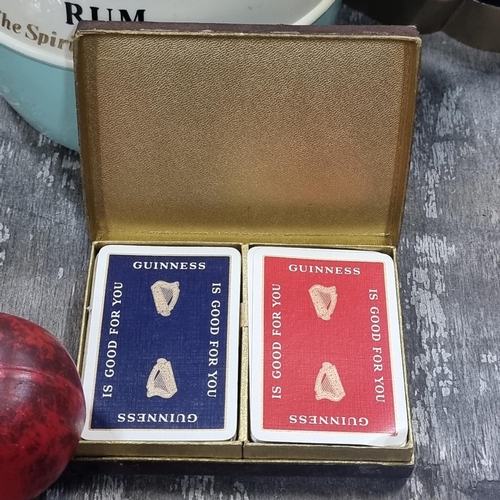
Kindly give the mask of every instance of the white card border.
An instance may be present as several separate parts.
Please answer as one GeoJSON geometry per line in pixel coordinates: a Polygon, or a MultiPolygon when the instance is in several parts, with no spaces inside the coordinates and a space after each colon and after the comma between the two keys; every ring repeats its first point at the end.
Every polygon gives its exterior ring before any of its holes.
{"type": "Polygon", "coordinates": [[[239,353],[240,321],[241,254],[237,249],[230,247],[211,247],[128,245],[105,245],[97,252],[89,309],[82,375],[82,382],[87,406],[85,423],[81,439],[88,441],[168,442],[191,441],[229,441],[235,438],[238,426],[239,353]],[[95,392],[97,364],[102,327],[102,322],[109,255],[166,256],[180,257],[185,256],[224,256],[230,258],[228,288],[228,311],[226,369],[225,427],[221,429],[114,429],[98,430],[90,428],[95,392]]]}
{"type": "Polygon", "coordinates": [[[402,447],[407,443],[409,427],[406,400],[406,394],[402,348],[394,262],[391,257],[383,253],[367,250],[350,250],[315,248],[256,246],[248,250],[249,330],[250,388],[249,392],[250,420],[250,432],[253,440],[260,442],[336,444],[343,445],[361,445],[377,447],[402,447]],[[384,266],[389,341],[395,415],[396,435],[377,433],[358,433],[334,431],[310,431],[302,430],[292,431],[288,430],[280,431],[263,429],[263,309],[264,257],[279,257],[303,259],[368,262],[382,262],[384,266]]]}

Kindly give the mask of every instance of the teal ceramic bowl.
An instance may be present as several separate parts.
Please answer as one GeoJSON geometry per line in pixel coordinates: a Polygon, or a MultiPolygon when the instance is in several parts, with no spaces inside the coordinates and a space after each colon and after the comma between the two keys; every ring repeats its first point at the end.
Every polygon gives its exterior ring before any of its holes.
{"type": "MultiPolygon", "coordinates": [[[[27,55],[11,48],[2,43],[0,38],[0,93],[13,108],[30,124],[37,130],[57,143],[78,151],[78,137],[73,68],[42,61],[33,55],[27,55]]],[[[333,24],[340,9],[341,1],[336,0],[331,7],[313,23],[321,25],[333,24]]]]}

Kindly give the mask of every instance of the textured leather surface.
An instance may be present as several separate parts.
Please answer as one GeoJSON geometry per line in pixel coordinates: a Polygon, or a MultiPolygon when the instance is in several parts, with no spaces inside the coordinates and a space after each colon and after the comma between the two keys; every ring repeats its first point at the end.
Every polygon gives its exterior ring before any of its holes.
{"type": "Polygon", "coordinates": [[[92,239],[164,240],[180,235],[194,240],[215,239],[301,243],[316,239],[330,243],[394,244],[398,241],[411,144],[420,43],[416,36],[398,36],[387,34],[247,33],[107,30],[86,30],[78,34],[76,63],[82,159],[92,239]]]}

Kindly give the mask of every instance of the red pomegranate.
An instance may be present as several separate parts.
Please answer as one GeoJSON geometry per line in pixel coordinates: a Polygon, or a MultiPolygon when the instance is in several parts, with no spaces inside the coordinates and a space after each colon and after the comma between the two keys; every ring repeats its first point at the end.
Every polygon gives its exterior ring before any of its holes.
{"type": "Polygon", "coordinates": [[[45,490],[60,476],[74,453],[84,424],[85,414],[85,404],[81,383],[73,360],[58,340],[38,325],[14,316],[0,313],[0,500],[31,500],[45,490]]]}

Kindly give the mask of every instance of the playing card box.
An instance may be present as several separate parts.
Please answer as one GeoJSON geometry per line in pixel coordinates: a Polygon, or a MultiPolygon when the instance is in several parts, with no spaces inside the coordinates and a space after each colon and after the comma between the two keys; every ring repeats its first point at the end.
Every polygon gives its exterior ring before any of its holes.
{"type": "MultiPolygon", "coordinates": [[[[413,28],[261,26],[100,23],[82,23],[76,35],[75,60],[82,167],[89,231],[92,243],[79,364],[88,393],[89,415],[76,458],[89,459],[183,462],[269,468],[282,465],[399,467],[407,471],[414,461],[397,284],[396,248],[399,238],[409,163],[418,69],[420,41],[413,28]],[[215,260],[230,250],[242,256],[239,278],[230,287],[238,299],[229,299],[228,325],[239,322],[237,342],[227,328],[228,352],[238,348],[237,373],[226,355],[225,384],[237,383],[237,390],[223,400],[236,411],[237,420],[225,434],[211,433],[222,426],[223,403],[208,411],[203,429],[200,414],[181,404],[182,384],[201,377],[207,383],[206,365],[200,372],[195,366],[207,353],[207,339],[192,325],[212,311],[211,307],[195,305],[190,319],[188,289],[229,281],[188,268],[200,257],[215,260]],[[267,257],[288,262],[289,252],[301,259],[306,251],[309,266],[343,268],[346,274],[302,284],[304,296],[288,301],[292,310],[307,305],[304,317],[292,320],[289,338],[298,335],[296,344],[268,342],[269,364],[255,346],[254,338],[264,339],[267,330],[255,327],[268,314],[262,289],[280,279],[285,290],[284,271],[267,269],[267,257]],[[284,361],[294,351],[296,356],[282,369],[287,405],[294,394],[301,406],[294,412],[268,410],[262,425],[252,415],[262,413],[259,401],[273,390],[256,368],[284,361]],[[127,283],[127,299],[135,310],[121,331],[131,338],[129,345],[110,337],[114,283],[127,283]],[[188,270],[133,269],[135,251],[148,266],[167,257],[188,270]],[[326,421],[345,427],[338,432],[314,433],[310,426],[326,421]],[[350,252],[344,265],[320,252],[350,252]],[[115,369],[118,384],[106,384],[106,369],[115,369]],[[109,404],[106,385],[117,391],[116,408],[109,404]],[[384,328],[379,342],[371,326],[384,328]],[[122,344],[128,354],[116,365],[122,344]],[[376,364],[383,365],[382,382],[376,371],[376,364]],[[184,283],[183,272],[191,273],[192,281],[184,283]],[[349,285],[364,282],[361,290],[349,285]],[[185,329],[196,332],[185,339],[185,329]],[[190,379],[190,368],[200,376],[190,379]],[[302,366],[293,373],[294,362],[302,366]]],[[[297,285],[296,276],[288,281],[290,292],[297,285]]],[[[203,391],[193,401],[202,406],[203,391]]]]}

